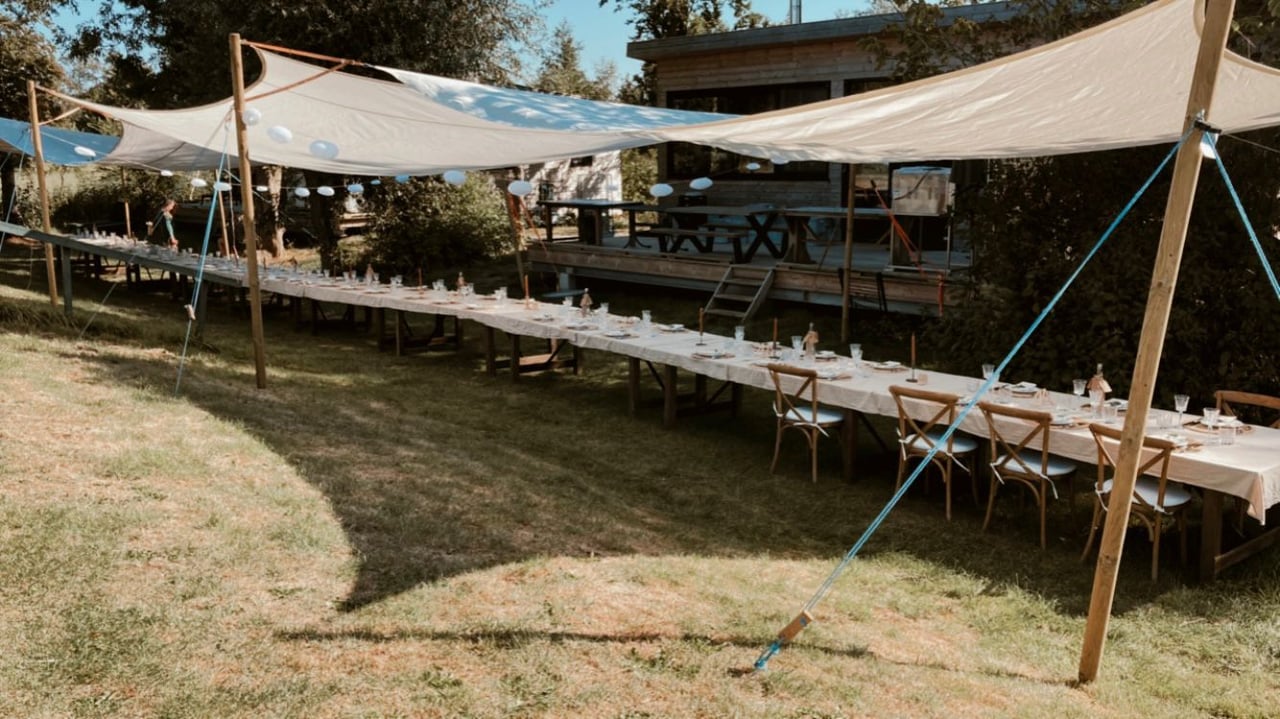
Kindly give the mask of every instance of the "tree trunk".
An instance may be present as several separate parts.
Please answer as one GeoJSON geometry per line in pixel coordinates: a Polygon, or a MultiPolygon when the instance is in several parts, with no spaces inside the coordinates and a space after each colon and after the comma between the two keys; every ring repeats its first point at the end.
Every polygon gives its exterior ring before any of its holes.
{"type": "Polygon", "coordinates": [[[283,168],[278,165],[254,168],[254,182],[259,185],[265,185],[268,189],[265,197],[261,197],[262,207],[255,215],[258,244],[259,251],[269,252],[276,260],[283,254],[286,225],[282,194],[283,168]]]}
{"type": "Polygon", "coordinates": [[[317,246],[323,268],[327,270],[337,267],[339,262],[337,235],[334,231],[332,198],[324,197],[313,191],[315,187],[329,183],[330,175],[309,170],[303,172],[307,186],[313,190],[308,202],[310,223],[317,239],[317,246]]]}

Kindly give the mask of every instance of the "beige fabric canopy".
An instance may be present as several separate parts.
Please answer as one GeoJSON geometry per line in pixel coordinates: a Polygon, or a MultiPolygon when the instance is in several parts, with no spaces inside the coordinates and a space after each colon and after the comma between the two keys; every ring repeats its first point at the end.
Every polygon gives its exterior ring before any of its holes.
{"type": "MultiPolygon", "coordinates": [[[[917,161],[1051,155],[1171,142],[1181,134],[1203,15],[1198,0],[1161,0],[1149,6],[1063,40],[982,65],[870,93],[740,118],[602,103],[489,87],[391,69],[399,83],[330,71],[264,51],[264,76],[248,91],[248,105],[262,118],[248,130],[253,161],[355,175],[431,174],[450,169],[483,169],[561,159],[665,141],[689,141],[765,158],[843,162],[917,161]],[[293,139],[282,143],[279,128],[286,128],[293,139]],[[317,142],[333,152],[313,152],[317,142]]],[[[229,126],[230,99],[207,106],[175,111],[152,111],[87,105],[126,124],[123,141],[104,161],[172,169],[215,166],[224,151],[235,154],[229,126]]],[[[1223,60],[1209,123],[1230,133],[1280,124],[1280,72],[1229,52],[1223,60]]]]}

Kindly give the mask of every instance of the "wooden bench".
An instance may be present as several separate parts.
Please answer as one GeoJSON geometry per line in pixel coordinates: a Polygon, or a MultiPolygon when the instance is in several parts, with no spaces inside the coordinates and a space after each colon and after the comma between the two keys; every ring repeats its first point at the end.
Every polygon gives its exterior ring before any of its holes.
{"type": "Polygon", "coordinates": [[[743,240],[749,236],[749,229],[703,229],[660,227],[655,227],[641,233],[637,233],[637,237],[652,237],[657,239],[660,253],[677,253],[687,240],[701,253],[711,253],[716,242],[726,242],[731,245],[734,263],[744,262],[743,240]]]}

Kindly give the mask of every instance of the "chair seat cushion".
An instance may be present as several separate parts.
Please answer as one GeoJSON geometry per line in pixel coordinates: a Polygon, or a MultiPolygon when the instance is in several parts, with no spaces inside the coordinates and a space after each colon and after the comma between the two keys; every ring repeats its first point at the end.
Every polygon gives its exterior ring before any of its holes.
{"type": "MultiPolygon", "coordinates": [[[[1077,465],[1072,461],[1050,454],[1047,461],[1046,473],[1048,477],[1053,478],[1065,477],[1074,474],[1077,470],[1077,465]]],[[[1041,451],[1023,449],[1019,454],[1026,467],[1035,472],[1040,471],[1041,451]]],[[[1024,467],[1016,461],[1009,461],[1008,454],[1001,454],[993,464],[998,467],[1002,467],[1015,472],[1024,472],[1024,467]]]]}
{"type": "MultiPolygon", "coordinates": [[[[1168,482],[1166,486],[1163,508],[1166,512],[1177,509],[1191,501],[1192,497],[1191,493],[1184,485],[1174,482],[1168,482]]],[[[1137,480],[1134,491],[1143,501],[1152,506],[1156,506],[1159,492],[1159,483],[1157,479],[1141,475],[1137,480]]],[[[1109,478],[1103,483],[1102,494],[1110,494],[1114,480],[1109,478]]]]}
{"type": "MultiPolygon", "coordinates": [[[[932,441],[925,441],[915,434],[910,435],[903,441],[910,451],[923,454],[929,451],[931,443],[940,445],[939,452],[945,452],[946,446],[940,442],[944,430],[929,430],[926,434],[932,441]]],[[[953,454],[966,454],[976,451],[978,447],[977,439],[957,431],[951,438],[953,454]]]]}
{"type": "MultiPolygon", "coordinates": [[[[806,423],[812,423],[814,416],[810,405],[806,403],[797,403],[794,408],[787,412],[786,420],[791,422],[806,423]]],[[[835,425],[841,423],[844,418],[844,412],[826,408],[819,405],[817,413],[817,424],[823,426],[835,425]]]]}

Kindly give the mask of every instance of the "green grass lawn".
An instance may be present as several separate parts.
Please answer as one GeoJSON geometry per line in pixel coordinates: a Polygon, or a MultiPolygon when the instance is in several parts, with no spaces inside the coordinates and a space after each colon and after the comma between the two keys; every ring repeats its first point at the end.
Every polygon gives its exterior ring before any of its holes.
{"type": "MultiPolygon", "coordinates": [[[[1263,717],[1280,715],[1280,551],[1247,561],[1210,586],[1185,585],[1171,549],[1157,585],[1149,581],[1147,538],[1131,531],[1100,681],[1074,686],[1093,568],[1077,560],[1087,529],[1087,495],[1051,508],[1049,550],[1040,552],[1034,507],[1007,496],[989,534],[965,486],[957,487],[955,521],[944,521],[940,487],[914,489],[815,611],[817,621],[759,674],[750,665],[810,596],[892,493],[896,462],[863,431],[856,482],[842,483],[835,443],[822,446],[822,479],[811,484],[802,439],[790,437],[778,475],[768,474],[774,427],[766,393],[748,389],[743,416],[694,417],[664,431],[658,407],[628,415],[625,361],[589,352],[584,374],[529,376],[517,383],[484,375],[477,330],[463,352],[396,357],[380,352],[363,330],[299,331],[280,309],[266,317],[269,388],[255,390],[247,318],[223,302],[214,303],[204,344],[193,345],[177,397],[173,395],[186,321],[179,300],[114,290],[104,308],[105,283],[77,283],[77,313],[70,322],[48,307],[39,271],[31,282],[25,248],[0,256],[0,510],[0,717],[970,717],[1263,717]]],[[[697,299],[600,286],[592,293],[624,313],[651,306],[660,320],[696,321],[697,299]]],[[[905,351],[902,331],[868,320],[860,338],[884,358],[905,351]]],[[[777,313],[787,334],[808,320],[800,307],[769,308],[750,331],[761,339],[777,313]]],[[[822,316],[823,339],[836,336],[834,318],[822,316]]]]}

